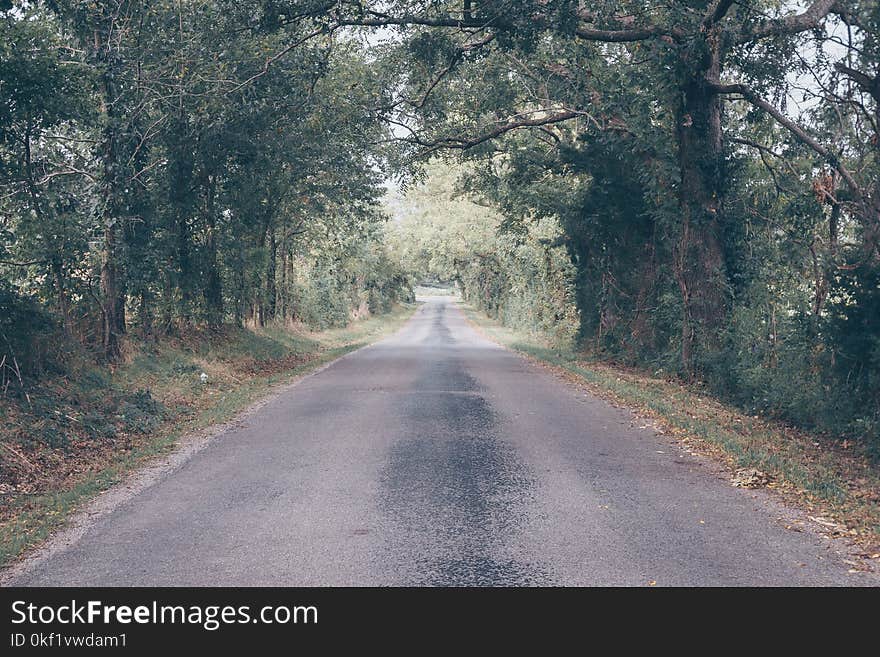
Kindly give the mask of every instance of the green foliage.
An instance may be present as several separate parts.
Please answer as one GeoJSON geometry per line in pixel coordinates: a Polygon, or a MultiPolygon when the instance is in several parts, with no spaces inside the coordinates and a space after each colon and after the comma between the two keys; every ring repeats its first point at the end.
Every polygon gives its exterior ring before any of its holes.
{"type": "Polygon", "coordinates": [[[403,199],[393,199],[391,205],[398,218],[389,231],[389,240],[411,278],[422,282],[455,281],[464,298],[509,326],[541,331],[551,335],[558,344],[571,345],[578,330],[578,314],[574,302],[574,270],[564,248],[558,243],[561,235],[558,223],[549,218],[537,222],[523,232],[506,229],[500,216],[494,211],[480,205],[456,188],[455,182],[457,175],[469,180],[475,174],[470,170],[437,164],[428,168],[429,176],[425,183],[410,190],[403,199]]]}
{"type": "Polygon", "coordinates": [[[127,331],[153,339],[197,329],[293,322],[335,327],[368,312],[382,312],[411,295],[410,282],[455,283],[464,296],[507,324],[542,331],[606,357],[699,382],[744,406],[877,444],[879,368],[876,287],[880,261],[880,93],[877,86],[879,8],[877,2],[834,3],[814,15],[780,2],[728,3],[538,0],[460,4],[419,0],[340,4],[332,10],[313,0],[174,2],[89,2],[22,3],[0,20],[0,298],[7,309],[5,352],[23,355],[31,372],[57,367],[44,345],[58,333],[114,361],[127,331]],[[388,225],[380,201],[387,177],[411,188],[388,225]],[[464,153],[462,169],[424,164],[424,158],[450,148],[464,153]],[[357,24],[388,27],[380,40],[357,24]]]}
{"type": "MultiPolygon", "coordinates": [[[[460,149],[470,164],[462,186],[498,212],[499,235],[488,235],[484,227],[444,221],[449,209],[436,212],[427,232],[411,231],[413,271],[454,271],[467,297],[507,323],[547,330],[548,290],[555,285],[561,305],[575,301],[580,345],[600,356],[699,382],[752,412],[764,412],[843,437],[860,437],[866,449],[880,450],[878,388],[876,278],[879,267],[880,93],[877,86],[878,3],[846,3],[811,17],[786,4],[596,2],[577,10],[564,3],[481,5],[491,38],[422,27],[403,34],[400,49],[384,51],[385,65],[400,89],[398,119],[413,129],[407,152],[418,155],[444,146],[460,149]],[[541,271],[537,237],[565,247],[572,268],[559,282],[541,271]],[[449,225],[460,225],[461,237],[449,235],[449,225]]],[[[447,5],[392,3],[389,10],[441,20],[447,5]]]]}
{"type": "Polygon", "coordinates": [[[65,365],[63,344],[55,318],[34,299],[22,296],[5,281],[0,280],[0,364],[0,390],[5,390],[13,394],[24,391],[25,385],[23,378],[62,371],[65,365]]]}
{"type": "Polygon", "coordinates": [[[103,2],[26,3],[0,20],[0,282],[10,324],[8,345],[28,361],[31,373],[50,366],[36,322],[49,334],[59,327],[108,360],[119,360],[122,335],[133,330],[153,339],[205,325],[218,329],[225,323],[262,326],[275,321],[304,321],[315,326],[339,325],[364,312],[384,312],[408,293],[408,283],[381,247],[382,147],[386,129],[364,110],[380,92],[375,73],[350,39],[327,36],[306,40],[267,67],[265,59],[305,33],[308,25],[286,25],[268,5],[255,13],[237,3],[219,0],[210,3],[128,2],[122,12],[103,2]]]}

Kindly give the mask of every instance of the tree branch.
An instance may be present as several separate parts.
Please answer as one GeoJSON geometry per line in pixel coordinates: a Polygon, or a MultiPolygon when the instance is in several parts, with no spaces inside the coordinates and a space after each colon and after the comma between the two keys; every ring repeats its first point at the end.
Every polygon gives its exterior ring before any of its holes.
{"type": "Polygon", "coordinates": [[[334,25],[339,26],[365,27],[410,26],[443,27],[481,29],[494,25],[498,26],[503,23],[496,18],[480,19],[447,16],[434,18],[409,14],[394,16],[377,12],[368,12],[368,17],[341,17],[334,20],[334,25]]]}
{"type": "Polygon", "coordinates": [[[835,69],[845,75],[854,82],[864,91],[878,102],[880,102],[880,76],[872,77],[864,73],[849,67],[841,63],[835,63],[835,69]]]}
{"type": "Polygon", "coordinates": [[[717,0],[702,22],[703,28],[707,29],[713,26],[719,22],[725,17],[736,0],[717,0]]]}
{"type": "Polygon", "coordinates": [[[479,40],[466,43],[460,46],[452,55],[447,65],[431,80],[419,99],[402,97],[391,103],[374,108],[376,111],[389,112],[404,104],[408,105],[415,109],[420,109],[424,107],[433,91],[447,75],[451,73],[460,62],[465,54],[479,49],[495,40],[495,34],[488,34],[487,36],[479,40]]]}
{"type": "Polygon", "coordinates": [[[592,41],[617,43],[641,41],[661,37],[667,37],[677,40],[681,36],[676,30],[669,30],[656,26],[647,26],[647,27],[622,30],[606,30],[583,27],[578,27],[574,33],[581,39],[592,41]]]}
{"type": "Polygon", "coordinates": [[[327,28],[322,26],[300,38],[266,59],[261,70],[243,81],[237,84],[226,93],[231,94],[250,84],[256,80],[268,74],[270,69],[273,64],[301,45],[324,34],[331,34],[335,27],[327,28]]]}
{"type": "Polygon", "coordinates": [[[750,28],[746,28],[740,35],[738,42],[743,43],[773,36],[798,34],[818,27],[828,15],[835,12],[835,6],[839,0],[815,0],[806,10],[798,14],[792,14],[781,18],[766,20],[750,28]]]}
{"type": "MultiPolygon", "coordinates": [[[[482,29],[493,27],[504,30],[511,30],[515,27],[504,21],[500,17],[474,18],[446,16],[442,17],[431,17],[408,14],[397,16],[375,12],[368,12],[366,17],[340,17],[334,21],[334,25],[343,26],[383,27],[388,26],[409,26],[446,27],[464,29],[482,29]]],[[[576,29],[575,34],[579,37],[586,40],[608,42],[631,42],[666,36],[677,40],[681,35],[678,30],[663,28],[656,26],[619,30],[596,29],[583,26],[576,29]]]]}
{"type": "Polygon", "coordinates": [[[731,137],[729,141],[756,149],[761,153],[765,153],[781,160],[793,175],[797,175],[797,173],[790,161],[782,154],[774,151],[770,148],[752,140],[735,137],[731,137]]]}
{"type": "Polygon", "coordinates": [[[854,178],[852,174],[841,162],[839,157],[833,153],[805,131],[802,127],[787,117],[780,111],[755,93],[751,88],[744,84],[725,84],[709,81],[708,86],[718,94],[739,94],[751,104],[763,110],[770,115],[780,124],[796,136],[799,140],[825,159],[832,166],[839,172],[853,192],[861,198],[865,197],[863,191],[854,178]]]}
{"type": "Polygon", "coordinates": [[[21,262],[4,260],[0,259],[0,264],[4,265],[20,267],[24,267],[48,263],[49,261],[48,259],[44,259],[21,262]]]}
{"type": "Polygon", "coordinates": [[[439,148],[446,148],[466,150],[490,140],[494,139],[511,131],[528,127],[540,127],[565,121],[578,117],[580,113],[573,110],[564,110],[537,118],[525,118],[509,120],[478,136],[469,139],[457,138],[446,138],[433,142],[424,143],[421,145],[439,148]]]}

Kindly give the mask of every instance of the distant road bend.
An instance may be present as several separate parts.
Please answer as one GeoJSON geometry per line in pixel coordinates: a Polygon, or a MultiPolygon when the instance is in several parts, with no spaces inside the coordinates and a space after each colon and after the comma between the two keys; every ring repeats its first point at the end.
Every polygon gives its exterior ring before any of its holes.
{"type": "Polygon", "coordinates": [[[412,319],[396,335],[347,356],[281,394],[154,483],[90,524],[85,533],[68,545],[20,567],[7,584],[32,585],[559,585],[878,585],[875,573],[849,573],[836,544],[813,533],[788,531],[778,519],[785,510],[766,493],[736,489],[652,430],[634,426],[632,415],[591,396],[476,333],[448,298],[427,298],[412,319]]]}

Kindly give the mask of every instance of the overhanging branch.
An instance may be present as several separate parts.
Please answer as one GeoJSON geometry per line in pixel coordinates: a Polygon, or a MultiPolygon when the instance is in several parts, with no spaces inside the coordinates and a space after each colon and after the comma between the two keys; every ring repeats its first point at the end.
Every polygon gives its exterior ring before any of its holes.
{"type": "Polygon", "coordinates": [[[862,72],[847,66],[841,63],[837,63],[834,68],[839,72],[845,75],[854,82],[865,92],[880,104],[880,75],[872,77],[862,72]]]}
{"type": "Polygon", "coordinates": [[[466,150],[501,136],[509,132],[525,128],[546,126],[570,120],[582,115],[578,111],[566,109],[550,113],[540,117],[511,119],[494,127],[477,136],[469,138],[450,137],[433,140],[425,140],[415,136],[403,140],[428,149],[425,154],[444,149],[466,150]]]}
{"type": "Polygon", "coordinates": [[[756,94],[751,88],[744,84],[723,84],[715,82],[709,82],[709,87],[717,93],[722,94],[738,94],[751,104],[763,110],[794,135],[802,142],[822,157],[839,172],[853,192],[862,198],[863,194],[862,190],[847,167],[843,165],[838,156],[819,142],[801,127],[768,102],[756,94]]]}
{"type": "Polygon", "coordinates": [[[662,37],[667,37],[676,40],[681,36],[677,31],[655,26],[648,26],[640,28],[621,30],[612,30],[596,29],[582,26],[576,29],[575,34],[582,39],[592,41],[614,43],[634,42],[639,41],[662,37]]]}
{"type": "Polygon", "coordinates": [[[717,0],[710,9],[709,13],[707,14],[702,23],[704,28],[708,28],[720,22],[726,15],[736,0],[717,0]]]}
{"type": "Polygon", "coordinates": [[[739,43],[744,43],[774,36],[798,34],[818,27],[829,14],[839,12],[836,8],[839,0],[815,0],[807,9],[800,13],[765,21],[743,31],[738,38],[739,43]]]}

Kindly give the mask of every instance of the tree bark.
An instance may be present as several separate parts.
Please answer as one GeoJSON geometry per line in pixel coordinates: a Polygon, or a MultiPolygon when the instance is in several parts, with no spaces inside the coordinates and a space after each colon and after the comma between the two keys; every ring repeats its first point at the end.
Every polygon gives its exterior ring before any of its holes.
{"type": "Polygon", "coordinates": [[[142,289],[139,295],[139,314],[138,319],[143,337],[148,340],[154,338],[153,327],[152,309],[150,302],[150,296],[148,292],[142,289]]]}
{"type": "Polygon", "coordinates": [[[203,292],[206,305],[206,315],[209,326],[216,327],[222,325],[223,313],[222,281],[220,276],[217,249],[217,235],[215,197],[216,185],[216,178],[212,175],[208,175],[206,182],[205,218],[207,227],[206,244],[206,276],[205,287],[203,292]]]}
{"type": "Polygon", "coordinates": [[[674,260],[674,272],[682,299],[681,366],[686,375],[693,376],[695,350],[709,345],[703,344],[715,337],[725,315],[727,291],[724,256],[720,234],[722,217],[723,171],[721,112],[720,97],[708,86],[707,79],[716,79],[720,72],[720,60],[718,47],[711,36],[706,38],[705,49],[697,61],[683,62],[684,77],[680,86],[680,98],[677,110],[677,138],[680,175],[679,204],[681,211],[681,229],[674,260]]]}
{"type": "Polygon", "coordinates": [[[116,329],[119,322],[117,315],[118,305],[118,294],[116,260],[116,242],[115,219],[105,212],[103,243],[101,255],[100,285],[102,310],[102,346],[105,357],[110,361],[116,361],[120,354],[120,347],[116,329]]]}
{"type": "Polygon", "coordinates": [[[101,256],[100,285],[102,312],[102,346],[105,358],[110,361],[117,361],[120,354],[119,328],[124,319],[119,317],[120,306],[119,299],[120,295],[117,248],[118,199],[117,182],[119,177],[117,119],[113,106],[117,93],[115,76],[116,70],[114,59],[109,51],[102,49],[101,55],[104,61],[104,72],[102,78],[103,105],[106,116],[106,125],[103,131],[101,147],[101,153],[103,169],[102,221],[104,229],[101,256]]]}
{"type": "Polygon", "coordinates": [[[271,320],[275,318],[277,307],[277,286],[276,282],[277,266],[277,247],[275,230],[271,227],[268,232],[268,238],[269,256],[266,277],[266,289],[265,293],[266,311],[266,317],[271,320]]]}
{"type": "Polygon", "coordinates": [[[170,176],[168,194],[172,224],[174,228],[176,243],[174,253],[176,261],[171,273],[174,279],[174,287],[179,297],[179,306],[176,314],[185,323],[190,322],[192,313],[192,294],[194,281],[191,244],[192,240],[189,222],[193,209],[193,158],[185,118],[182,107],[172,130],[177,144],[170,155],[169,168],[170,176]]]}

